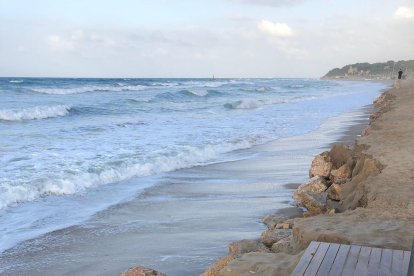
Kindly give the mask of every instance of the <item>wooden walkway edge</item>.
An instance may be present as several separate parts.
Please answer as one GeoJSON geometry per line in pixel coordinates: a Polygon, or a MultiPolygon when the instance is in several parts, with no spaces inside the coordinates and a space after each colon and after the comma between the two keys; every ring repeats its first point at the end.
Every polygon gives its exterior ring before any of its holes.
{"type": "Polygon", "coordinates": [[[406,276],[407,274],[411,255],[410,251],[395,250],[389,249],[376,248],[361,246],[320,242],[312,241],[308,247],[292,274],[292,276],[326,276],[349,275],[364,276],[379,275],[406,276]]]}

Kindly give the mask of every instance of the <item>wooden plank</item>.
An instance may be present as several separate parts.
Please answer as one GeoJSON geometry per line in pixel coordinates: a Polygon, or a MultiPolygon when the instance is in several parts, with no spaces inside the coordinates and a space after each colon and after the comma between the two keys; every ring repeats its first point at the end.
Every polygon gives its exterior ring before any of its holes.
{"type": "Polygon", "coordinates": [[[351,247],[352,246],[346,245],[340,245],[340,247],[337,254],[333,264],[330,271],[328,275],[336,276],[341,274],[344,265],[349,251],[351,247]]]}
{"type": "Polygon", "coordinates": [[[381,259],[382,251],[382,249],[378,248],[372,248],[368,266],[368,276],[377,276],[379,271],[381,259]]]}
{"type": "Polygon", "coordinates": [[[351,245],[351,247],[348,253],[347,260],[346,260],[342,274],[344,276],[351,276],[353,275],[355,271],[358,258],[361,248],[361,246],[351,245]]]}
{"type": "Polygon", "coordinates": [[[403,266],[403,272],[402,270],[403,275],[407,275],[408,273],[409,264],[411,255],[411,252],[407,251],[404,251],[403,266]]]}
{"type": "Polygon", "coordinates": [[[393,250],[389,249],[383,249],[382,252],[382,254],[380,266],[379,276],[391,276],[391,270],[392,260],[393,250]]]}
{"type": "Polygon", "coordinates": [[[407,274],[403,275],[403,264],[404,252],[400,250],[394,250],[393,253],[392,263],[391,270],[391,275],[400,276],[398,275],[405,276],[407,274]]]}
{"type": "Polygon", "coordinates": [[[368,247],[361,247],[361,249],[360,253],[358,257],[358,260],[354,274],[355,275],[362,276],[366,276],[368,273],[368,265],[371,253],[372,248],[368,247]]]}
{"type": "Polygon", "coordinates": [[[338,252],[340,245],[341,244],[337,244],[331,243],[329,246],[329,248],[321,265],[318,272],[318,276],[326,276],[328,275],[334,261],[338,252]]]}
{"type": "Polygon", "coordinates": [[[329,243],[321,242],[314,256],[313,257],[311,262],[307,268],[304,274],[306,276],[314,276],[316,275],[329,247],[329,243]]]}
{"type": "Polygon", "coordinates": [[[303,255],[295,269],[292,273],[291,275],[294,276],[302,276],[306,270],[313,257],[317,250],[320,244],[319,242],[312,241],[303,255]]]}

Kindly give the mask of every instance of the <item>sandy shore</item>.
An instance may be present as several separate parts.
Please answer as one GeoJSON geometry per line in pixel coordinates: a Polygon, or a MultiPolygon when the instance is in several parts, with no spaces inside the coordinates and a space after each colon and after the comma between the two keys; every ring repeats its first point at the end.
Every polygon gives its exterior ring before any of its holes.
{"type": "MultiPolygon", "coordinates": [[[[278,211],[283,218],[301,215],[297,208],[290,205],[292,190],[305,181],[307,171],[314,155],[323,150],[327,150],[333,141],[352,143],[356,134],[361,132],[368,122],[369,106],[363,109],[359,108],[329,119],[312,132],[277,140],[247,149],[233,152],[228,161],[176,171],[157,177],[144,179],[150,183],[155,182],[145,192],[136,194],[129,200],[115,205],[95,215],[81,224],[48,233],[37,238],[23,242],[17,246],[6,251],[0,256],[0,273],[15,275],[115,275],[133,266],[140,265],[151,267],[169,275],[199,275],[220,256],[226,254],[228,243],[242,239],[253,239],[267,227],[260,221],[264,215],[278,211]]],[[[124,186],[117,185],[118,190],[124,186]]]]}
{"type": "MultiPolygon", "coordinates": [[[[268,230],[263,233],[261,238],[254,241],[253,245],[240,242],[231,245],[229,255],[217,261],[205,275],[283,275],[290,275],[302,255],[304,250],[312,240],[409,250],[413,242],[414,224],[414,170],[412,165],[414,161],[414,81],[403,81],[400,89],[391,89],[385,92],[376,104],[376,109],[371,116],[371,121],[363,136],[358,138],[355,145],[349,151],[353,161],[352,169],[345,183],[341,184],[337,202],[329,199],[326,208],[319,214],[306,213],[308,217],[289,219],[284,215],[276,214],[267,218],[268,230]],[[273,243],[267,244],[269,236],[283,237],[276,224],[285,222],[287,236],[278,241],[275,237],[273,243]],[[262,248],[263,243],[268,246],[262,248]]],[[[327,153],[333,155],[333,150],[327,153]]]]}

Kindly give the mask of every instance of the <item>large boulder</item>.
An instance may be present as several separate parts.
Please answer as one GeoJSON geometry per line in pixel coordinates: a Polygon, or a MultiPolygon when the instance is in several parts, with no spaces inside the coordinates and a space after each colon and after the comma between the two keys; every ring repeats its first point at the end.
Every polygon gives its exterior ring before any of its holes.
{"type": "Polygon", "coordinates": [[[342,183],[346,182],[346,180],[350,178],[352,174],[352,172],[351,170],[347,164],[345,164],[338,168],[339,169],[333,170],[331,172],[330,178],[333,184],[334,183],[342,183]]]}
{"type": "Polygon", "coordinates": [[[324,177],[318,176],[316,176],[312,178],[307,182],[299,186],[295,192],[294,191],[293,197],[299,199],[299,195],[305,193],[312,193],[316,194],[325,192],[328,187],[327,181],[326,181],[324,177]]]}
{"type": "Polygon", "coordinates": [[[270,229],[277,227],[275,226],[281,223],[288,219],[288,217],[284,215],[280,214],[273,214],[269,215],[266,215],[263,219],[263,223],[270,229]]]}
{"type": "Polygon", "coordinates": [[[326,211],[327,199],[327,193],[325,192],[317,194],[305,192],[297,195],[299,200],[303,206],[313,213],[320,213],[326,211]]]}
{"type": "Polygon", "coordinates": [[[322,176],[320,177],[328,178],[330,174],[333,165],[330,159],[329,153],[328,152],[324,152],[324,153],[318,155],[313,159],[309,173],[310,178],[312,178],[316,176],[322,176]]]}
{"type": "Polygon", "coordinates": [[[340,201],[340,195],[342,188],[343,187],[339,184],[333,184],[328,188],[327,193],[327,197],[332,200],[336,201],[340,201]]]}
{"type": "Polygon", "coordinates": [[[270,248],[272,245],[280,240],[289,236],[292,235],[292,230],[290,229],[274,229],[272,230],[268,229],[261,234],[261,242],[266,246],[270,248]]]}
{"type": "Polygon", "coordinates": [[[152,269],[143,267],[141,266],[137,266],[139,267],[134,267],[123,273],[119,274],[119,276],[164,276],[166,275],[162,273],[152,269]]]}
{"type": "Polygon", "coordinates": [[[229,255],[234,256],[238,256],[246,253],[253,252],[269,252],[269,249],[262,243],[258,240],[243,240],[235,242],[234,242],[229,245],[229,255]]]}

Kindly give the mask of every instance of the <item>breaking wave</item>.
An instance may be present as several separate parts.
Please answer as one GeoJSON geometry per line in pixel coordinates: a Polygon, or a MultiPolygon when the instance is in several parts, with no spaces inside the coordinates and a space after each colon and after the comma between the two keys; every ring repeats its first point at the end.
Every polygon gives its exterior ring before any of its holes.
{"type": "Polygon", "coordinates": [[[206,90],[184,90],[180,91],[180,92],[186,95],[193,96],[203,97],[208,95],[208,91],[206,90]]]}
{"type": "Polygon", "coordinates": [[[20,109],[10,109],[0,110],[0,120],[7,121],[17,121],[28,120],[43,119],[57,117],[66,116],[70,112],[71,107],[64,105],[58,105],[54,106],[39,106],[30,108],[20,109]]]}
{"type": "Polygon", "coordinates": [[[229,109],[254,109],[259,107],[263,105],[264,104],[259,101],[255,100],[241,100],[231,103],[227,103],[223,106],[229,109]]]}
{"type": "Polygon", "coordinates": [[[256,137],[248,140],[239,139],[216,145],[208,145],[202,148],[190,146],[182,146],[177,153],[176,149],[169,153],[162,154],[152,157],[150,161],[132,164],[129,161],[121,162],[116,165],[107,165],[99,166],[99,169],[94,168],[90,168],[85,172],[81,172],[73,175],[73,171],[63,172],[59,175],[44,177],[40,180],[32,180],[27,183],[0,183],[0,210],[14,204],[35,200],[43,196],[52,195],[68,195],[84,191],[90,188],[127,180],[136,177],[141,177],[196,166],[203,165],[216,158],[221,154],[235,150],[240,149],[248,148],[255,144],[260,143],[262,138],[256,137]]]}
{"type": "Polygon", "coordinates": [[[144,90],[148,88],[147,86],[139,85],[134,85],[122,86],[124,85],[113,86],[107,85],[109,86],[86,86],[66,88],[30,88],[32,91],[45,94],[62,95],[77,94],[90,92],[109,91],[115,92],[122,91],[139,91],[144,90]]]}
{"type": "Polygon", "coordinates": [[[13,83],[21,83],[24,81],[22,80],[11,80],[8,82],[13,83]]]}

